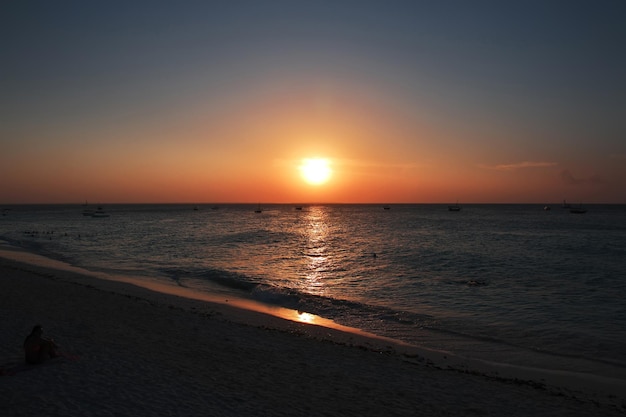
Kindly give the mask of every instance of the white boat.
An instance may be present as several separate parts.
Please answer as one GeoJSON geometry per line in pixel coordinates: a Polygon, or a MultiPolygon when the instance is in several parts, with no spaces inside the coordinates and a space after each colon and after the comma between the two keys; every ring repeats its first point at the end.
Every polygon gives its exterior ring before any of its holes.
{"type": "Polygon", "coordinates": [[[111,216],[107,213],[106,213],[102,207],[98,207],[93,213],[91,216],[91,217],[97,218],[102,218],[109,217],[111,216]]]}

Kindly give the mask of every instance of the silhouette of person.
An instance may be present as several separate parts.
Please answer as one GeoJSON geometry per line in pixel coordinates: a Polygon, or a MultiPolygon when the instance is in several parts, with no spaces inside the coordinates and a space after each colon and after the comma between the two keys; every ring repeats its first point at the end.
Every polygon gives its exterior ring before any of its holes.
{"type": "Polygon", "coordinates": [[[59,356],[57,352],[57,346],[53,339],[43,338],[43,327],[40,325],[35,325],[30,334],[26,338],[24,342],[25,359],[28,364],[38,364],[55,357],[59,356]]]}

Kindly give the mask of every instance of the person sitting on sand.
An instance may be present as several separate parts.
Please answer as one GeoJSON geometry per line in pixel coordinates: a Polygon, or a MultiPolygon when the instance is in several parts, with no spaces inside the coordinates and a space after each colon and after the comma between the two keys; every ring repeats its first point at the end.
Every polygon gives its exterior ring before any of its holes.
{"type": "Polygon", "coordinates": [[[57,346],[53,339],[42,338],[44,328],[40,325],[33,326],[33,328],[29,336],[27,336],[24,342],[25,358],[26,362],[30,364],[39,364],[51,358],[57,357],[57,346]]]}

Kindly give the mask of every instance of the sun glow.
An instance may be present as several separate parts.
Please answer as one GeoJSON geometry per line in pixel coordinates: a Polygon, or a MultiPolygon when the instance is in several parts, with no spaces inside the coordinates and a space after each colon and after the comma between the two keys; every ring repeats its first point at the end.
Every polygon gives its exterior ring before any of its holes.
{"type": "Polygon", "coordinates": [[[303,179],[308,183],[314,185],[320,185],[328,181],[332,175],[332,171],[329,160],[324,158],[312,158],[308,159],[304,159],[299,168],[303,179]]]}

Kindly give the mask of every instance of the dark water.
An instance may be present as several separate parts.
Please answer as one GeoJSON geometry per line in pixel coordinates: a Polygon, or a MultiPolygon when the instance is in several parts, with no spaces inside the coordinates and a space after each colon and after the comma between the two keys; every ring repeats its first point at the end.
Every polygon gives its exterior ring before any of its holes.
{"type": "Polygon", "coordinates": [[[290,205],[267,205],[261,213],[254,213],[255,206],[242,205],[200,206],[195,211],[191,205],[112,205],[105,208],[110,218],[83,217],[81,205],[71,206],[14,206],[0,218],[0,239],[87,269],[112,274],[151,278],[201,291],[232,294],[320,315],[344,324],[413,343],[475,357],[534,366],[605,373],[626,371],[626,205],[589,206],[586,214],[573,214],[555,204],[549,212],[537,205],[465,205],[460,212],[450,212],[445,205],[392,205],[388,210],[379,205],[334,205],[304,206],[301,211],[290,205]]]}

